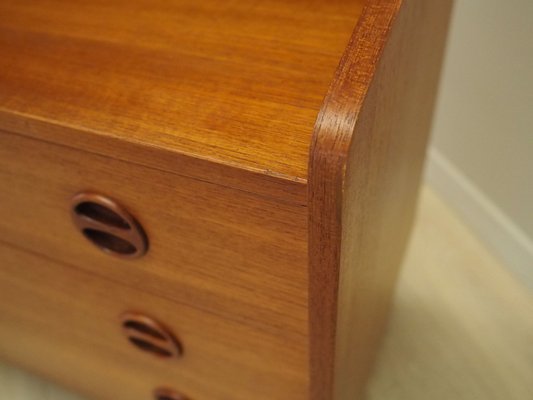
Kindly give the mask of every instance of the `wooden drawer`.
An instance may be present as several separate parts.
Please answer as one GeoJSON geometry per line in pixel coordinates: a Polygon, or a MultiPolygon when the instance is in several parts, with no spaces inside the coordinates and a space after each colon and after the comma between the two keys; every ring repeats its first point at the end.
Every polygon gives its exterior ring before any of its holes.
{"type": "MultiPolygon", "coordinates": [[[[201,0],[82,2],[49,0],[41,2],[4,1],[0,3],[0,270],[0,335],[2,355],[97,398],[149,399],[156,385],[175,385],[194,400],[274,399],[353,400],[362,394],[384,329],[394,284],[413,217],[452,0],[231,1],[201,0]],[[119,258],[101,251],[86,239],[71,218],[74,196],[81,192],[103,195],[138,222],[145,233],[136,235],[137,250],[147,236],[149,251],[139,258],[119,258]],[[132,309],[154,316],[175,330],[185,344],[185,356],[171,363],[145,358],[120,335],[118,315],[132,309]]],[[[107,227],[123,234],[125,229],[108,214],[107,227]]],[[[90,230],[89,234],[101,244],[110,238],[90,230]]],[[[93,204],[82,212],[106,215],[93,204]]],[[[136,225],[128,215],[128,227],[136,225]]]]}
{"type": "Polygon", "coordinates": [[[159,387],[170,387],[194,399],[284,399],[305,399],[306,369],[295,370],[293,366],[305,362],[288,338],[273,338],[271,333],[260,330],[241,321],[236,321],[187,305],[180,304],[114,282],[71,264],[55,262],[41,255],[29,253],[8,245],[0,245],[2,260],[0,271],[0,355],[18,362],[51,378],[61,379],[70,386],[83,391],[99,399],[151,399],[153,390],[159,387]],[[126,311],[143,312],[165,323],[179,338],[183,346],[183,356],[179,358],[159,359],[132,346],[122,334],[119,316],[126,311]]]}
{"type": "MultiPolygon", "coordinates": [[[[276,202],[214,184],[187,179],[177,175],[7,133],[0,132],[0,180],[6,188],[0,197],[0,237],[2,241],[18,246],[47,260],[56,260],[72,267],[61,266],[61,277],[76,287],[86,280],[79,277],[83,273],[98,285],[105,285],[109,288],[124,286],[120,301],[104,315],[108,322],[101,334],[116,335],[116,314],[132,307],[152,311],[153,305],[138,300],[156,296],[167,301],[165,320],[192,332],[194,327],[218,334],[209,339],[215,347],[226,345],[225,339],[218,340],[216,336],[225,334],[239,345],[234,354],[228,346],[228,363],[223,367],[224,373],[242,376],[244,370],[256,381],[268,381],[270,389],[264,393],[265,399],[284,398],[284,393],[291,392],[291,398],[305,398],[307,383],[308,336],[307,307],[306,215],[304,207],[276,202]],[[121,259],[100,251],[77,230],[70,217],[71,198],[84,188],[110,195],[130,211],[145,229],[150,245],[148,253],[137,259],[121,259]],[[170,303],[189,309],[189,317],[183,321],[179,311],[170,312],[170,303]],[[249,354],[257,358],[258,371],[243,362],[249,354]],[[250,336],[241,339],[242,329],[249,330],[250,336]],[[212,325],[207,321],[218,321],[212,325]]],[[[105,310],[89,287],[83,304],[105,310]]],[[[55,276],[51,273],[41,280],[52,296],[52,287],[60,291],[62,286],[50,286],[55,276]]],[[[210,356],[199,351],[189,355],[205,361],[210,356]]],[[[204,377],[215,387],[215,376],[204,377]]],[[[36,301],[46,310],[46,298],[36,301]]],[[[236,398],[237,394],[228,397],[214,395],[207,398],[236,398]]],[[[263,398],[262,394],[255,393],[252,398],[263,398]]],[[[201,373],[196,379],[205,379],[201,373]]],[[[243,393],[249,393],[243,384],[243,393]]]]}

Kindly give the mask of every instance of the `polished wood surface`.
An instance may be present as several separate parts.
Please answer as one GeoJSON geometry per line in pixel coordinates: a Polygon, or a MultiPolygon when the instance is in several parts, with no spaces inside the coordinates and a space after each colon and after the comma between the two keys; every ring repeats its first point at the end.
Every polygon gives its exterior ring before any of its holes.
{"type": "MultiPolygon", "coordinates": [[[[427,188],[422,193],[413,233],[402,271],[383,345],[379,354],[375,372],[368,388],[367,400],[529,400],[533,395],[533,359],[530,354],[533,331],[533,295],[505,266],[500,264],[440,198],[427,188]]],[[[0,391],[8,400],[81,400],[79,396],[69,392],[65,389],[5,363],[0,363],[0,391]]]]}
{"type": "MultiPolygon", "coordinates": [[[[411,219],[450,2],[428,2],[421,0],[368,0],[363,12],[363,0],[170,1],[67,2],[47,0],[41,2],[4,1],[0,6],[0,181],[8,190],[0,196],[0,241],[11,262],[8,274],[16,274],[15,264],[36,264],[39,258],[73,282],[88,274],[94,277],[89,291],[104,285],[107,290],[124,290],[123,304],[137,304],[135,293],[198,312],[181,320],[179,314],[168,315],[169,323],[222,333],[211,345],[233,351],[225,371],[195,367],[183,385],[210,399],[271,399],[352,400],[360,394],[370,370],[411,219]],[[149,253],[135,260],[124,260],[102,253],[83,238],[69,219],[72,196],[82,191],[97,192],[114,200],[139,222],[149,239],[149,253]],[[214,387],[202,389],[191,381],[208,380],[214,387]],[[267,385],[265,392],[253,393],[252,388],[267,385]],[[236,348],[226,341],[233,334],[236,348]],[[200,326],[201,313],[210,314],[200,326]],[[242,387],[234,380],[242,374],[242,387]],[[224,383],[226,373],[234,377],[224,383]]],[[[18,346],[2,349],[6,356],[43,371],[42,361],[32,359],[18,346]]],[[[56,377],[96,396],[80,382],[73,362],[67,369],[57,365],[56,377]]],[[[31,342],[36,318],[28,310],[20,320],[12,319],[5,324],[28,328],[31,342]]],[[[36,305],[40,289],[27,287],[30,303],[18,298],[20,308],[36,305]]],[[[49,340],[59,349],[58,337],[36,338],[36,351],[49,340]]],[[[104,313],[98,297],[89,292],[85,300],[104,313]]],[[[61,288],[52,285],[39,301],[52,296],[61,288]]],[[[154,309],[149,299],[146,312],[154,309]]]]}
{"type": "Polygon", "coordinates": [[[243,323],[186,305],[181,304],[108,280],[70,264],[58,263],[38,254],[1,244],[2,264],[0,272],[0,358],[11,361],[95,399],[104,400],[130,399],[135,400],[151,400],[153,391],[160,387],[169,387],[188,395],[192,399],[227,399],[246,400],[251,398],[265,400],[288,398],[306,400],[305,388],[307,377],[304,368],[294,369],[294,360],[304,358],[288,338],[273,340],[270,334],[243,323]],[[183,355],[179,358],[161,359],[132,346],[122,333],[121,316],[125,311],[142,312],[164,322],[183,342],[183,355]]]}
{"type": "MultiPolygon", "coordinates": [[[[131,155],[129,144],[139,144],[289,180],[306,182],[309,144],[316,116],[340,58],[361,11],[363,0],[290,0],[247,1],[191,0],[158,1],[148,0],[101,2],[47,0],[43,1],[5,0],[0,3],[0,128],[76,147],[81,147],[150,165],[154,163],[147,154],[131,155]]],[[[165,164],[165,168],[177,167],[165,164]]]]}
{"type": "Polygon", "coordinates": [[[383,0],[368,3],[342,59],[317,121],[310,155],[309,180],[310,333],[311,347],[311,399],[316,400],[351,400],[360,396],[372,369],[373,362],[387,318],[390,300],[412,221],[426,143],[430,128],[434,101],[452,1],[428,2],[424,0],[383,0]]]}
{"type": "MultiPolygon", "coordinates": [[[[209,183],[188,179],[172,173],[156,170],[0,131],[0,182],[8,189],[0,194],[0,241],[70,266],[80,281],[87,274],[125,287],[121,300],[124,309],[113,307],[104,317],[114,319],[118,312],[125,312],[132,308],[157,313],[157,307],[150,301],[144,303],[138,299],[154,297],[168,302],[168,311],[162,321],[188,330],[181,338],[185,344],[197,329],[211,331],[213,346],[226,349],[229,358],[242,359],[242,364],[213,365],[241,379],[241,384],[235,383],[234,394],[213,394],[199,399],[249,398],[280,399],[289,393],[292,399],[306,399],[308,381],[307,236],[307,208],[295,205],[281,203],[252,194],[209,183]],[[111,196],[139,221],[148,236],[150,247],[146,255],[137,259],[120,259],[100,251],[79,232],[71,219],[71,199],[81,190],[94,190],[111,196]],[[184,319],[179,312],[170,313],[170,304],[199,310],[195,317],[207,323],[203,327],[192,317],[184,319]],[[252,396],[250,391],[259,380],[270,389],[252,396]],[[252,359],[256,360],[258,371],[246,364],[252,359]],[[207,324],[208,318],[215,318],[216,323],[207,324]]],[[[0,341],[3,354],[14,359],[19,350],[12,342],[0,341]]],[[[197,379],[207,379],[215,391],[218,379],[197,367],[197,379]]],[[[0,292],[11,293],[11,281],[1,279],[0,292]]],[[[63,369],[67,383],[77,374],[75,368],[63,369]]],[[[12,306],[33,307],[15,296],[12,306]]],[[[105,312],[95,295],[88,303],[105,312]]],[[[205,360],[206,354],[199,350],[188,355],[205,360]]],[[[52,285],[44,295],[52,297],[59,287],[52,285]]],[[[75,280],[64,266],[61,271],[65,279],[75,280]]],[[[53,275],[48,275],[42,279],[45,289],[53,275]]],[[[8,267],[2,250],[2,270],[8,267]]],[[[97,279],[90,279],[97,291],[100,284],[97,279]]],[[[45,359],[37,357],[32,360],[38,365],[45,359]]],[[[13,264],[8,270],[15,275],[17,270],[13,264]]],[[[74,324],[70,329],[75,333],[80,327],[74,324]]],[[[17,263],[26,268],[24,258],[17,263]]],[[[46,343],[45,337],[36,343],[46,343]]],[[[7,320],[0,327],[9,326],[7,320]]],[[[47,308],[43,297],[42,308],[47,308]]],[[[64,321],[70,321],[72,313],[64,321]]]]}

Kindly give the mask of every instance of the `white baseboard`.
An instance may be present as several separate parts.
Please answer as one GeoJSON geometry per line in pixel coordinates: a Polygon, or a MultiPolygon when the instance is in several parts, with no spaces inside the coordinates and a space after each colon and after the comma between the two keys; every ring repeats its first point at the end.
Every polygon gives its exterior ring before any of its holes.
{"type": "Polygon", "coordinates": [[[435,148],[431,148],[429,152],[425,178],[427,183],[457,212],[462,219],[489,249],[513,272],[531,289],[533,289],[533,239],[529,237],[468,178],[449,160],[435,148]]]}

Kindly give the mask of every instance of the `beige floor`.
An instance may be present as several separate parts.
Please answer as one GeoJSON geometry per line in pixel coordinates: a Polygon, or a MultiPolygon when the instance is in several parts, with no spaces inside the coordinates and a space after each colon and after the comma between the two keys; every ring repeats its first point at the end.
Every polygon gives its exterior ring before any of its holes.
{"type": "MultiPolygon", "coordinates": [[[[389,327],[374,376],[369,388],[369,400],[533,400],[533,296],[504,269],[471,234],[445,205],[430,190],[424,189],[422,196],[418,218],[399,287],[389,327]]],[[[50,384],[7,365],[0,364],[0,400],[81,400],[77,397],[50,384]]]]}

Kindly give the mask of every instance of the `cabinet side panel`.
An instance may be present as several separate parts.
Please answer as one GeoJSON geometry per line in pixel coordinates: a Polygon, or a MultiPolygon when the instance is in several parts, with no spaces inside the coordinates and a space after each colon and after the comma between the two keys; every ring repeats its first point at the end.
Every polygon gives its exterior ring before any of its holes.
{"type": "Polygon", "coordinates": [[[434,101],[444,46],[451,1],[428,2],[423,0],[406,0],[399,13],[358,120],[352,141],[347,162],[342,214],[342,233],[337,326],[335,399],[353,399],[361,390],[367,377],[387,319],[387,315],[397,275],[412,224],[428,135],[430,130],[434,101]]]}
{"type": "Polygon", "coordinates": [[[370,2],[343,59],[317,122],[310,162],[310,274],[311,372],[312,399],[355,400],[362,395],[386,321],[391,297],[412,222],[431,118],[452,1],[429,2],[421,0],[379,0],[370,2]]]}

